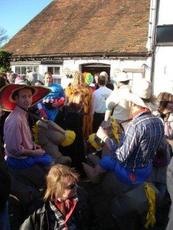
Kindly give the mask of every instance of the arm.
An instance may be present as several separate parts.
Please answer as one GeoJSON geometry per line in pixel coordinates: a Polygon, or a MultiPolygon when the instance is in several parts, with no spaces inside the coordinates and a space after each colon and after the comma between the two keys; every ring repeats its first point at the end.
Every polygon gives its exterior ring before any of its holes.
{"type": "Polygon", "coordinates": [[[45,150],[40,147],[41,148],[36,148],[32,150],[28,149],[24,149],[21,151],[21,155],[26,156],[37,156],[44,155],[45,154],[45,150]]]}
{"type": "Polygon", "coordinates": [[[93,92],[91,103],[91,112],[92,116],[93,116],[95,109],[95,94],[93,92]]]}
{"type": "Polygon", "coordinates": [[[125,133],[123,141],[123,144],[118,148],[117,149],[115,153],[115,157],[118,158],[119,161],[124,162],[129,156],[130,155],[136,150],[138,142],[138,133],[134,126],[133,125],[129,125],[129,126],[125,133]]]}
{"type": "Polygon", "coordinates": [[[25,220],[22,224],[19,229],[22,230],[29,230],[27,229],[31,230],[35,230],[38,229],[36,228],[41,229],[41,226],[38,226],[38,223],[36,223],[36,216],[35,211],[33,214],[26,219],[25,220]]]}
{"type": "Polygon", "coordinates": [[[108,121],[111,115],[112,111],[110,110],[106,110],[105,115],[104,121],[105,120],[106,121],[108,121]]]}
{"type": "MultiPolygon", "coordinates": [[[[123,144],[121,144],[113,154],[116,158],[122,162],[124,162],[131,153],[133,153],[137,146],[137,140],[138,134],[134,126],[132,125],[130,125],[126,132],[123,140],[123,144]]],[[[100,127],[97,132],[97,136],[105,143],[110,150],[111,150],[110,143],[110,139],[104,127],[100,127]]]]}
{"type": "Polygon", "coordinates": [[[4,139],[5,147],[7,151],[10,155],[18,156],[25,155],[23,156],[34,155],[42,155],[46,152],[38,146],[34,145],[31,140],[29,144],[27,145],[31,144],[29,148],[24,147],[23,141],[24,142],[22,134],[22,124],[20,120],[16,120],[16,122],[14,122],[12,126],[8,125],[5,125],[4,128],[4,139]]]}
{"type": "Polygon", "coordinates": [[[106,102],[106,106],[105,119],[103,120],[107,121],[108,121],[108,120],[110,117],[112,113],[112,112],[115,108],[118,103],[116,96],[114,92],[112,92],[110,96],[107,98],[106,102]]]}

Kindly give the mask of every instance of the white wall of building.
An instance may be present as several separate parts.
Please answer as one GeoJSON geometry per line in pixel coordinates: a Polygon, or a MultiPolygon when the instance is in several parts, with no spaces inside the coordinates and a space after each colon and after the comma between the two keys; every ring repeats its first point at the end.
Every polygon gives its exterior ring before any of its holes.
{"type": "Polygon", "coordinates": [[[172,93],[173,93],[173,46],[169,46],[167,47],[157,47],[156,50],[155,62],[154,81],[154,91],[157,96],[160,92],[166,91],[172,93]]]}
{"type": "MultiPolygon", "coordinates": [[[[71,80],[66,77],[65,73],[69,70],[72,74],[75,71],[81,71],[81,66],[85,64],[91,64],[93,63],[110,65],[110,78],[114,78],[117,73],[117,72],[122,71],[125,69],[135,69],[137,70],[143,68],[146,66],[150,68],[150,61],[147,60],[149,59],[130,59],[126,58],[112,59],[84,59],[77,58],[75,59],[70,59],[64,60],[62,65],[46,65],[38,64],[38,76],[39,80],[43,80],[44,74],[48,69],[48,66],[55,66],[60,67],[60,75],[54,75],[55,78],[59,78],[61,79],[61,83],[64,88],[68,85],[71,80]]],[[[132,78],[134,77],[141,76],[141,73],[133,73],[129,71],[128,73],[132,78]]],[[[15,72],[15,63],[12,63],[11,67],[13,72],[15,72]]],[[[21,66],[26,65],[32,64],[29,62],[25,62],[25,64],[21,63],[21,66]]],[[[146,77],[149,79],[150,78],[149,73],[148,75],[146,70],[146,77]]]]}
{"type": "MultiPolygon", "coordinates": [[[[154,92],[157,96],[160,92],[166,91],[172,93],[173,93],[173,46],[168,45],[170,46],[157,46],[156,48],[155,55],[154,76],[154,92]]],[[[173,24],[173,0],[160,0],[160,3],[158,15],[158,25],[164,25],[173,24]]]]}
{"type": "MultiPolygon", "coordinates": [[[[147,61],[146,59],[142,60],[123,60],[118,59],[114,60],[106,59],[108,60],[100,59],[85,59],[87,60],[77,59],[74,60],[64,60],[63,66],[62,69],[62,75],[64,78],[62,81],[62,83],[63,87],[67,87],[65,86],[69,83],[69,79],[66,78],[64,74],[65,71],[64,70],[68,69],[73,72],[76,71],[81,71],[81,65],[86,64],[98,63],[99,64],[105,64],[110,65],[110,78],[114,78],[117,72],[119,71],[123,71],[123,69],[141,69],[145,63],[147,66],[147,61]]],[[[136,76],[141,75],[140,73],[135,73],[135,77],[136,76]]],[[[134,74],[131,73],[127,73],[133,77],[134,75],[134,74]]]]}
{"type": "Polygon", "coordinates": [[[110,60],[100,59],[89,59],[84,60],[80,59],[72,60],[64,60],[63,69],[68,68],[73,71],[79,70],[80,72],[80,66],[84,64],[90,64],[94,63],[105,64],[110,65],[110,77],[114,77],[114,76],[117,71],[117,70],[121,70],[121,71],[125,68],[141,68],[143,64],[146,64],[146,60],[134,60],[126,59],[128,60],[123,60],[123,57],[121,61],[121,59],[110,60]]]}
{"type": "Polygon", "coordinates": [[[173,1],[171,0],[160,0],[159,15],[158,21],[158,25],[171,24],[173,24],[173,1]]]}

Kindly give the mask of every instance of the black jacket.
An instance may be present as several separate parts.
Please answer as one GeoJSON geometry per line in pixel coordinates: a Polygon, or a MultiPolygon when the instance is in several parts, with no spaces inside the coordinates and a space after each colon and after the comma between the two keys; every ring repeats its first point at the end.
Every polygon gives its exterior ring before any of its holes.
{"type": "MultiPolygon", "coordinates": [[[[64,227],[64,225],[60,223],[62,218],[62,214],[57,210],[51,202],[46,202],[42,207],[36,211],[24,221],[25,222],[21,225],[20,230],[54,230],[54,229],[58,230],[62,230],[64,227]]],[[[72,215],[68,221],[67,220],[67,225],[69,230],[87,230],[89,229],[88,224],[89,226],[89,217],[88,202],[86,198],[85,194],[81,194],[81,192],[78,192],[78,199],[79,199],[76,207],[72,215]]]]}

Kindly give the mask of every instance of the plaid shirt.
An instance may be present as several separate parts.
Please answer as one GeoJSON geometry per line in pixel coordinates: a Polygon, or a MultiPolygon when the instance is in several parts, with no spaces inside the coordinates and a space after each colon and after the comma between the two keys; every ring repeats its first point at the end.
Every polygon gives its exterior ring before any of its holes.
{"type": "Polygon", "coordinates": [[[164,135],[164,130],[163,123],[160,118],[157,117],[148,112],[144,112],[139,114],[135,117],[133,119],[129,125],[124,136],[123,144],[117,148],[116,152],[113,155],[113,157],[117,158],[125,167],[130,168],[140,168],[145,166],[152,162],[154,155],[156,152],[160,144],[162,143],[164,135]]]}

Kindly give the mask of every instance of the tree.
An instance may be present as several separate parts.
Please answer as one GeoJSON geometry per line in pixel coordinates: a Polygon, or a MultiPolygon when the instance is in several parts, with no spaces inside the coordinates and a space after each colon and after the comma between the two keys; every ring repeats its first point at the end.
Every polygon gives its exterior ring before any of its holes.
{"type": "Polygon", "coordinates": [[[10,70],[10,61],[12,54],[3,50],[0,50],[0,72],[5,72],[10,70]]]}
{"type": "Polygon", "coordinates": [[[7,41],[8,37],[6,34],[6,30],[0,27],[0,47],[7,41]]]}

